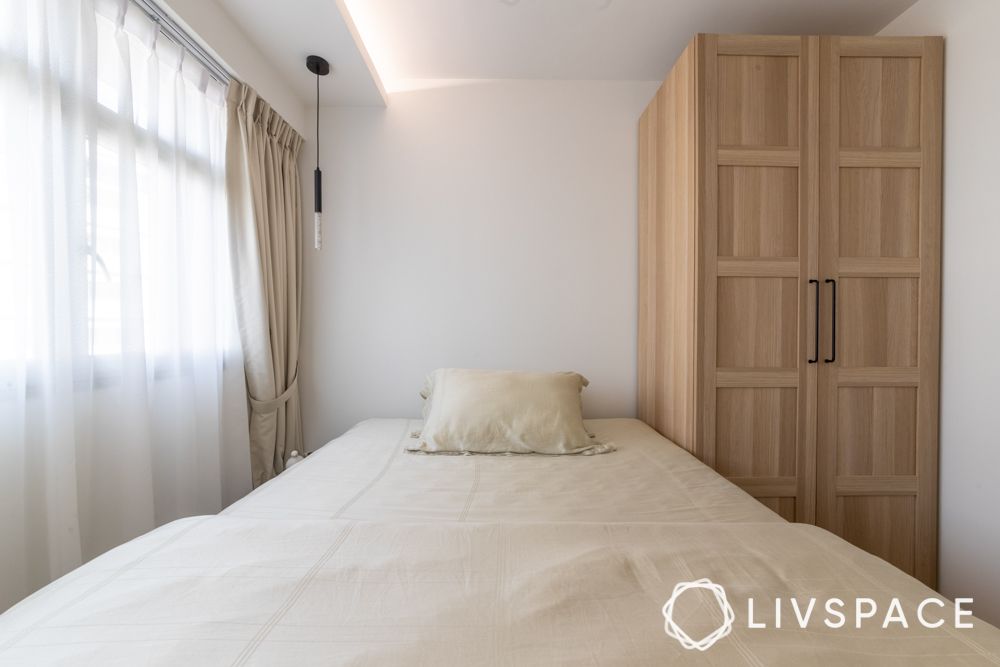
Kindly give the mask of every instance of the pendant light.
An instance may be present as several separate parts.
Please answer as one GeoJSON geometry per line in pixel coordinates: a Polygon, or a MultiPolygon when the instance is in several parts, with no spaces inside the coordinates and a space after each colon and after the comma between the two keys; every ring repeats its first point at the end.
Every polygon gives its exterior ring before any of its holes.
{"type": "Polygon", "coordinates": [[[316,75],[316,167],[314,173],[314,248],[318,250],[322,248],[322,174],[319,159],[320,150],[319,137],[319,81],[320,77],[330,73],[330,63],[325,59],[316,55],[309,55],[306,60],[307,69],[316,75]]]}

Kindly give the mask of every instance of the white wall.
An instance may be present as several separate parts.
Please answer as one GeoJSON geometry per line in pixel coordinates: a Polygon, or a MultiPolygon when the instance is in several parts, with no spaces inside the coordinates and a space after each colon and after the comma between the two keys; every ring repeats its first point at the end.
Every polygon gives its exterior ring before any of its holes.
{"type": "Polygon", "coordinates": [[[1000,3],[995,0],[921,0],[879,33],[889,35],[942,35],[946,36],[943,303],[941,412],[940,546],[940,586],[946,596],[973,596],[975,615],[996,624],[1000,623],[1000,409],[1000,358],[995,354],[1000,340],[1000,308],[997,284],[997,253],[1000,247],[1000,172],[994,159],[1000,152],[1000,91],[996,78],[1000,65],[1000,53],[995,46],[1000,25],[1000,3]]]}
{"type": "MultiPolygon", "coordinates": [[[[424,84],[438,86],[392,95],[388,108],[333,108],[323,110],[321,154],[324,177],[325,245],[319,253],[306,247],[301,383],[306,444],[315,449],[361,419],[376,416],[418,416],[424,375],[445,366],[580,371],[593,381],[583,400],[588,417],[635,414],[637,119],[658,84],[630,82],[453,81],[424,84]]],[[[305,207],[311,212],[314,152],[310,141],[302,161],[305,207]]],[[[306,232],[311,233],[313,216],[307,211],[306,232]]]]}

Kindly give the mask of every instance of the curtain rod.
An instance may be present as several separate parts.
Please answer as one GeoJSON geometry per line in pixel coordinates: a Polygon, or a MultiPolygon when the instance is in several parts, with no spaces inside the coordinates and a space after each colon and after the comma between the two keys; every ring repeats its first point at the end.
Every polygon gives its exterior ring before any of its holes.
{"type": "Polygon", "coordinates": [[[221,63],[208,53],[205,49],[171,18],[171,16],[152,0],[131,0],[131,2],[144,12],[149,18],[155,22],[162,33],[191,54],[204,66],[211,76],[224,85],[228,85],[233,76],[221,63]]]}

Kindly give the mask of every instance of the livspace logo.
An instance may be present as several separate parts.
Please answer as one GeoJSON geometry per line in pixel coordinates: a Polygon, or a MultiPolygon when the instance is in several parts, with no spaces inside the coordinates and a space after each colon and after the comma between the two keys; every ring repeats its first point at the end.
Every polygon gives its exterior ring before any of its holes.
{"type": "MultiPolygon", "coordinates": [[[[962,619],[973,616],[968,608],[973,602],[973,598],[955,598],[953,614],[946,613],[947,603],[937,598],[927,598],[908,608],[895,596],[884,609],[880,609],[877,600],[867,597],[859,597],[852,600],[830,598],[821,604],[817,598],[774,598],[767,601],[773,610],[773,615],[754,611],[763,609],[752,596],[747,601],[746,628],[753,630],[758,629],[807,628],[812,620],[822,617],[824,626],[833,629],[851,628],[860,629],[872,623],[880,624],[882,630],[895,626],[909,630],[911,622],[928,629],[939,628],[949,622],[957,629],[972,629],[973,623],[962,619]]],[[[723,587],[706,578],[678,583],[662,609],[665,633],[679,642],[685,649],[705,651],[731,633],[736,620],[735,613],[723,587]],[[674,617],[678,600],[686,591],[704,589],[714,596],[723,620],[716,628],[700,639],[694,639],[678,624],[674,617]]]]}
{"type": "Polygon", "coordinates": [[[665,619],[664,629],[667,635],[676,639],[684,648],[705,651],[731,632],[735,619],[735,613],[726,596],[726,592],[721,585],[717,584],[706,578],[695,581],[678,583],[673,590],[672,594],[661,610],[665,619]],[[673,619],[675,605],[679,597],[686,591],[700,588],[712,592],[723,616],[723,620],[720,626],[699,640],[693,640],[673,619]]]}

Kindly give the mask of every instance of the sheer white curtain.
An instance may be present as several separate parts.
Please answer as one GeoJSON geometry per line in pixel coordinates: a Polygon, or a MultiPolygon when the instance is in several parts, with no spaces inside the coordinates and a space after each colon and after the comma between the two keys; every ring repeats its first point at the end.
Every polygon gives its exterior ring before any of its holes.
{"type": "Polygon", "coordinates": [[[225,189],[225,89],[124,0],[0,0],[0,536],[0,610],[87,559],[160,524],[185,515],[211,513],[250,487],[245,389],[229,279],[225,189]]]}

